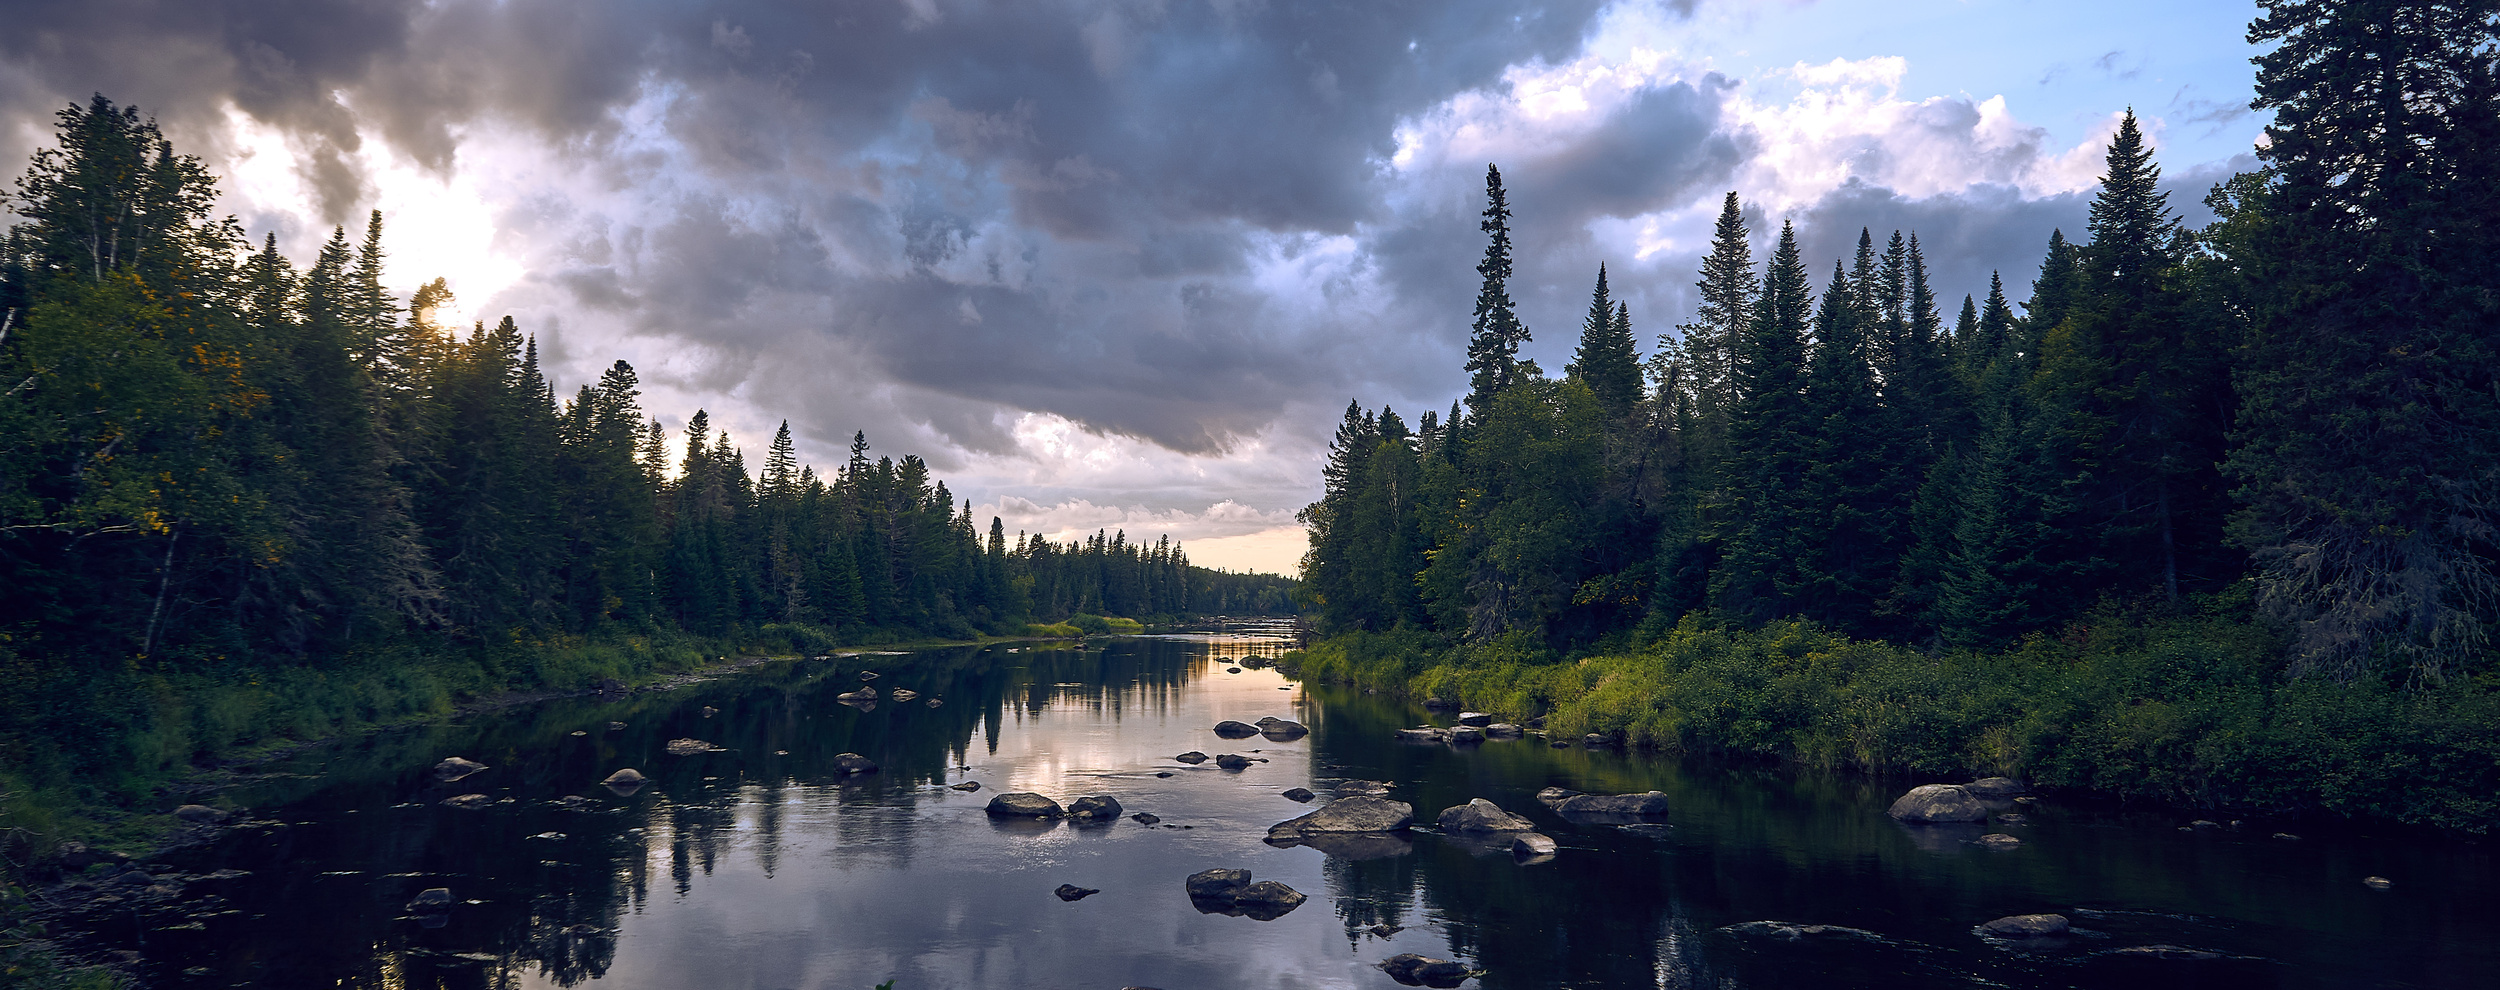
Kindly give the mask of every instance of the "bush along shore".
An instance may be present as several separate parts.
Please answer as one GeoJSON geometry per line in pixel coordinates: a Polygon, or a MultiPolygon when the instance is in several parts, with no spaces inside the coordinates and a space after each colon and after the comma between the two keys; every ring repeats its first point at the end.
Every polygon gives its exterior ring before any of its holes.
{"type": "Polygon", "coordinates": [[[1623,744],[1673,753],[1783,761],[1797,766],[1941,780],[2010,775],[2038,787],[2142,803],[2270,816],[2314,816],[2398,822],[2484,835],[2500,802],[2500,674],[2405,686],[2367,677],[2344,682],[2285,676],[2277,634],[2219,607],[2216,615],[2099,612],[2005,650],[1923,652],[1881,641],[1852,639],[1804,619],[1736,629],[1694,617],[1604,643],[1583,655],[1558,656],[1526,634],[1458,645],[1420,632],[1346,633],[1319,642],[1281,664],[1288,674],[1525,719],[1538,716],[1554,739],[1600,734],[1623,744]]]}

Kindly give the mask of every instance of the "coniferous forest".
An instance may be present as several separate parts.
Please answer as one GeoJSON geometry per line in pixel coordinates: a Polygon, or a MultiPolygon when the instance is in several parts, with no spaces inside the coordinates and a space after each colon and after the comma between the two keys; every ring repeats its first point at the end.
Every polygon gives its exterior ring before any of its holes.
{"type": "Polygon", "coordinates": [[[698,410],[674,437],[638,403],[636,371],[621,361],[564,397],[541,369],[535,340],[509,319],[463,331],[434,321],[449,293],[439,278],[403,302],[383,288],[383,218],[376,212],[358,241],[340,228],[305,269],[212,212],[216,180],[138,113],[101,97],[59,112],[58,146],[38,153],[18,186],[0,272],[0,748],[0,762],[40,783],[107,782],[124,769],[179,766],[232,744],[319,734],[336,726],[446,708],[456,697],[509,688],[563,688],[690,665],[716,649],[818,650],[838,643],[1025,633],[1028,623],[1100,614],[1149,620],[1289,610],[1290,579],[1193,567],[1179,544],[1103,534],[1064,544],[978,522],[919,457],[872,457],[864,435],[829,473],[798,463],[786,422],[756,467],[698,410]]]}
{"type": "Polygon", "coordinates": [[[2250,29],[2261,56],[2255,107],[2275,114],[2257,169],[2211,189],[2212,224],[2184,227],[2132,112],[2115,133],[2085,230],[2051,231],[2028,297],[1930,282],[1916,232],[1864,230],[1847,258],[1802,257],[1794,227],[1751,214],[1731,191],[1696,279],[1698,312],[1640,356],[1631,317],[1599,270],[1572,361],[1558,377],[1517,356],[1528,335],[1509,298],[1511,209],[1497,169],[1487,169],[1484,250],[1462,403],[1417,417],[1348,405],[1309,524],[1304,595],[1334,638],[1310,652],[1305,672],[1390,685],[1654,745],[1922,774],[2002,772],[2105,793],[2195,804],[2332,811],[2486,827],[2500,728],[2492,634],[2500,615],[2500,232],[2500,55],[2489,16],[2475,7],[2275,3],[2250,29]]]}

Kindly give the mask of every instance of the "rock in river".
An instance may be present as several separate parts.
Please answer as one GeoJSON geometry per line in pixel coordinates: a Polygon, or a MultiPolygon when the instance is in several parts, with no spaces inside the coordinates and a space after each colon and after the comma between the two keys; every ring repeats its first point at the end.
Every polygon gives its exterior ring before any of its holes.
{"type": "Polygon", "coordinates": [[[648,781],[646,777],[633,768],[624,768],[616,771],[604,779],[601,783],[612,788],[633,788],[641,786],[648,781]]]}
{"type": "Polygon", "coordinates": [[[669,741],[665,746],[667,754],[681,756],[702,754],[723,751],[722,748],[709,742],[690,738],[681,738],[669,741]]]}
{"type": "Polygon", "coordinates": [[[1260,733],[1257,726],[1235,720],[1223,720],[1213,727],[1213,731],[1219,736],[1230,739],[1246,738],[1260,733]]]}
{"type": "Polygon", "coordinates": [[[1077,901],[1093,894],[1099,893],[1100,889],[1078,887],[1072,884],[1061,884],[1054,890],[1054,894],[1063,901],[1068,902],[1077,901]]]}
{"type": "Polygon", "coordinates": [[[1491,724],[1493,717],[1490,713],[1476,712],[1462,712],[1457,719],[1460,725],[1481,728],[1491,724]]]}
{"type": "Polygon", "coordinates": [[[1176,761],[1194,765],[1207,761],[1209,757],[1202,752],[1190,751],[1174,757],[1176,761]]]}
{"type": "Polygon", "coordinates": [[[1510,723],[1494,723],[1483,728],[1488,739],[1518,739],[1524,735],[1524,731],[1519,725],[1510,723]]]}
{"type": "Polygon", "coordinates": [[[1487,799],[1473,798],[1467,804],[1453,806],[1441,812],[1434,823],[1442,832],[1461,833],[1531,832],[1535,826],[1527,820],[1509,813],[1487,799]]]}
{"type": "Polygon", "coordinates": [[[1267,837],[1270,842],[1290,842],[1311,836],[1338,833],[1386,833],[1406,829],[1413,823],[1412,805],[1377,797],[1354,796],[1342,798],[1318,810],[1271,827],[1267,837]]]}
{"type": "Polygon", "coordinates": [[[1114,797],[1097,795],[1078,797],[1067,806],[1066,813],[1070,819],[1114,821],[1122,815],[1122,807],[1114,797]]]}
{"type": "Polygon", "coordinates": [[[1464,964],[1428,957],[1413,953],[1401,953],[1382,962],[1379,967],[1394,980],[1403,985],[1451,988],[1460,986],[1471,974],[1464,964]]]}
{"type": "Polygon", "coordinates": [[[1306,896],[1287,885],[1276,881],[1256,881],[1241,888],[1235,896],[1234,902],[1241,915],[1259,921],[1270,921],[1289,913],[1307,900],[1306,896]]]}
{"type": "Polygon", "coordinates": [[[1486,735],[1483,729],[1462,725],[1448,730],[1448,740],[1452,745],[1473,744],[1479,744],[1485,741],[1486,735]]]}
{"type": "Polygon", "coordinates": [[[1295,787],[1281,792],[1281,796],[1300,803],[1306,803],[1314,799],[1316,795],[1307,788],[1295,787]]]}
{"type": "Polygon", "coordinates": [[[970,792],[979,790],[982,785],[976,781],[965,781],[953,785],[949,785],[950,789],[961,791],[970,792]]]}
{"type": "Polygon", "coordinates": [[[493,803],[493,799],[487,795],[480,793],[472,793],[460,795],[445,799],[442,803],[446,806],[463,810],[473,810],[485,807],[493,803]]]}
{"type": "Polygon", "coordinates": [[[1259,720],[1256,724],[1259,728],[1262,735],[1273,741],[1290,741],[1308,735],[1309,729],[1301,723],[1291,720],[1270,716],[1259,720]]]}
{"type": "Polygon", "coordinates": [[[2010,916],[1996,919],[1983,924],[1978,928],[1983,934],[2007,938],[2022,938],[2061,935],[2069,930],[2069,920],[2060,914],[2047,913],[2010,916]]]}
{"type": "Polygon", "coordinates": [[[1888,810],[1889,816],[1904,822],[1916,824],[1982,822],[1987,819],[1989,812],[1984,803],[1961,785],[1929,784],[1914,788],[1895,801],[1888,810]]]}
{"type": "Polygon", "coordinates": [[[460,757],[455,756],[444,759],[432,768],[432,773],[436,779],[445,782],[451,782],[490,768],[488,766],[460,757]]]}
{"type": "Polygon", "coordinates": [[[899,703],[911,701],[919,696],[917,692],[906,688],[897,688],[891,694],[891,699],[899,703]]]}
{"type": "Polygon", "coordinates": [[[856,690],[835,695],[836,700],[846,702],[874,702],[878,697],[878,692],[871,686],[864,686],[856,690]]]}
{"type": "Polygon", "coordinates": [[[1552,838],[1536,832],[1527,832],[1518,835],[1513,839],[1510,850],[1515,857],[1530,860],[1551,857],[1557,852],[1558,846],[1552,838]]]}
{"type": "Polygon", "coordinates": [[[2014,836],[2001,833],[1992,833],[1980,837],[1973,842],[1984,848],[1995,850],[2010,850],[2021,846],[2021,840],[2014,836]]]}
{"type": "Polygon", "coordinates": [[[407,910],[416,913],[434,913],[447,912],[454,903],[451,893],[447,888],[430,888],[421,892],[407,904],[407,910]]]}
{"type": "Polygon", "coordinates": [[[1225,770],[1237,771],[1245,769],[1253,762],[1250,758],[1229,753],[1219,755],[1215,758],[1215,762],[1218,767],[1225,770]]]}
{"type": "Polygon", "coordinates": [[[986,813],[994,817],[1025,818],[1056,818],[1064,816],[1063,809],[1053,800],[1036,793],[1026,792],[998,794],[986,806],[986,813]]]}
{"type": "Polygon", "coordinates": [[[1251,882],[1251,872],[1242,869],[1219,868],[1199,872],[1185,879],[1184,887],[1194,907],[1203,913],[1243,916],[1262,921],[1273,920],[1301,905],[1308,898],[1284,883],[1273,881],[1251,882]]]}
{"type": "Polygon", "coordinates": [[[1669,812],[1668,797],[1658,790],[1643,793],[1610,795],[1578,794],[1567,797],[1552,805],[1557,812],[1567,818],[1587,822],[1654,821],[1665,817],[1669,812]]]}
{"type": "Polygon", "coordinates": [[[877,773],[880,769],[876,763],[856,753],[840,753],[833,758],[833,768],[837,774],[846,776],[877,773]]]}
{"type": "Polygon", "coordinates": [[[1206,899],[1217,899],[1229,901],[1244,887],[1249,883],[1252,875],[1248,870],[1233,868],[1217,868],[1198,872],[1187,877],[1184,882],[1185,891],[1193,900],[1206,899]]]}

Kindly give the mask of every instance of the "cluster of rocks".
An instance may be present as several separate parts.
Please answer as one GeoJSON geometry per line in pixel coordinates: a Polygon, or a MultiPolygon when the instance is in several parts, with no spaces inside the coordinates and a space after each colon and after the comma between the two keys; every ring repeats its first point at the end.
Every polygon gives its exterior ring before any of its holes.
{"type": "Polygon", "coordinates": [[[993,818],[1046,820],[1065,819],[1081,821],[1110,821],[1121,817],[1122,807],[1115,798],[1103,795],[1085,796],[1074,799],[1064,808],[1051,798],[1032,792],[1012,792],[995,795],[984,810],[993,818]]]}
{"type": "Polygon", "coordinates": [[[1304,724],[1288,719],[1268,715],[1253,723],[1247,723],[1236,720],[1223,720],[1212,728],[1216,735],[1228,739],[1244,739],[1254,736],[1263,736],[1273,741],[1288,742],[1308,735],[1309,729],[1304,724]]]}
{"type": "Polygon", "coordinates": [[[1184,887],[1193,906],[1201,913],[1245,917],[1260,921],[1270,921],[1289,913],[1307,900],[1307,896],[1278,881],[1252,881],[1252,873],[1246,869],[1218,868],[1198,872],[1185,879],[1184,887]]]}

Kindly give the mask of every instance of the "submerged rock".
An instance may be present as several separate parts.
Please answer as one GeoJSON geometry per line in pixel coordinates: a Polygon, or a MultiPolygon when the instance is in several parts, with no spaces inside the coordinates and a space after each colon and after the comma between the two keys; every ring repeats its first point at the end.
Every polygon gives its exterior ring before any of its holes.
{"type": "Polygon", "coordinates": [[[431,772],[436,779],[445,782],[455,781],[490,768],[486,765],[455,756],[446,758],[434,766],[431,772]]]}
{"type": "Polygon", "coordinates": [[[1401,953],[1381,962],[1380,968],[1394,980],[1403,985],[1442,988],[1458,988],[1472,973],[1464,964],[1410,953],[1401,953]]]}
{"type": "Polygon", "coordinates": [[[891,699],[899,703],[911,701],[919,697],[918,693],[912,690],[904,688],[897,688],[891,694],[891,699]]]}
{"type": "Polygon", "coordinates": [[[1340,796],[1368,796],[1375,797],[1384,796],[1392,790],[1392,785],[1386,782],[1358,779],[1347,779],[1339,782],[1333,789],[1334,793],[1340,796]]]}
{"type": "Polygon", "coordinates": [[[1396,730],[1395,737],[1398,741],[1416,743],[1440,743],[1448,741],[1450,730],[1436,727],[1418,727],[1414,728],[1396,730]]]}
{"type": "Polygon", "coordinates": [[[833,758],[833,768],[836,773],[845,776],[879,773],[879,766],[874,762],[856,753],[840,753],[833,758]]]}
{"type": "Polygon", "coordinates": [[[1202,752],[1190,751],[1174,757],[1176,761],[1194,765],[1205,762],[1210,758],[1202,752]]]}
{"type": "Polygon", "coordinates": [[[1160,823],[1163,819],[1151,813],[1140,812],[1128,816],[1134,821],[1142,825],[1152,826],[1160,823]]]}
{"type": "Polygon", "coordinates": [[[1650,791],[1645,793],[1608,795],[1578,794],[1567,797],[1552,805],[1555,811],[1569,819],[1594,823],[1653,821],[1665,818],[1669,811],[1668,797],[1662,792],[1650,791]]]}
{"type": "Polygon", "coordinates": [[[1583,793],[1578,791],[1556,786],[1549,786],[1539,791],[1535,796],[1536,800],[1550,808],[1558,808],[1562,802],[1583,793]]]}
{"type": "Polygon", "coordinates": [[[448,798],[441,802],[445,806],[462,810],[474,810],[485,807],[493,803],[493,799],[489,796],[481,793],[469,793],[448,798]]]}
{"type": "Polygon", "coordinates": [[[1219,768],[1226,770],[1237,771],[1245,769],[1253,762],[1250,758],[1228,753],[1219,755],[1215,758],[1215,762],[1219,768]]]}
{"type": "Polygon", "coordinates": [[[1054,890],[1054,894],[1064,902],[1074,902],[1096,893],[1100,893],[1100,889],[1078,887],[1072,884],[1061,884],[1054,890]]]}
{"type": "Polygon", "coordinates": [[[1473,798],[1467,804],[1454,806],[1441,811],[1434,824],[1444,832],[1465,833],[1530,832],[1535,828],[1528,820],[1509,813],[1487,799],[1473,798]]]}
{"type": "Polygon", "coordinates": [[[965,781],[956,784],[950,785],[950,789],[967,792],[971,792],[979,790],[982,786],[978,781],[965,781]]]}
{"type": "Polygon", "coordinates": [[[1058,818],[1064,816],[1064,811],[1057,802],[1036,793],[1026,792],[1000,793],[990,801],[986,808],[986,813],[994,817],[1029,818],[1058,818]]]}
{"type": "Polygon", "coordinates": [[[446,888],[431,888],[422,891],[406,905],[407,910],[416,913],[434,913],[447,912],[454,902],[451,892],[446,888]]]}
{"type": "Polygon", "coordinates": [[[695,755],[724,751],[723,748],[709,742],[690,738],[673,739],[664,745],[667,754],[680,756],[695,755]]]}
{"type": "Polygon", "coordinates": [[[836,695],[836,701],[849,702],[874,701],[879,697],[878,693],[873,687],[864,686],[856,690],[836,695]]]}
{"type": "Polygon", "coordinates": [[[1307,788],[1295,787],[1281,792],[1281,796],[1297,802],[1306,803],[1315,799],[1316,795],[1307,788]]]}
{"type": "Polygon", "coordinates": [[[2023,938],[2062,935],[2069,931],[2069,921],[2062,914],[2045,913],[2002,917],[1980,925],[1979,929],[1983,934],[2006,938],[2023,938]]]}
{"type": "Polygon", "coordinates": [[[1929,784],[1914,788],[1895,801],[1886,812],[1896,820],[1916,824],[1984,822],[1990,813],[1984,803],[1961,785],[1929,784]]]}
{"type": "Polygon", "coordinates": [[[2010,850],[2021,846],[2021,840],[2014,836],[2001,833],[1991,833],[1973,840],[1976,845],[1993,850],[2010,850]]]}
{"type": "Polygon", "coordinates": [[[1097,795],[1078,797],[1067,806],[1066,813],[1069,818],[1088,820],[1114,820],[1122,815],[1122,807],[1114,797],[1097,795]]]}

